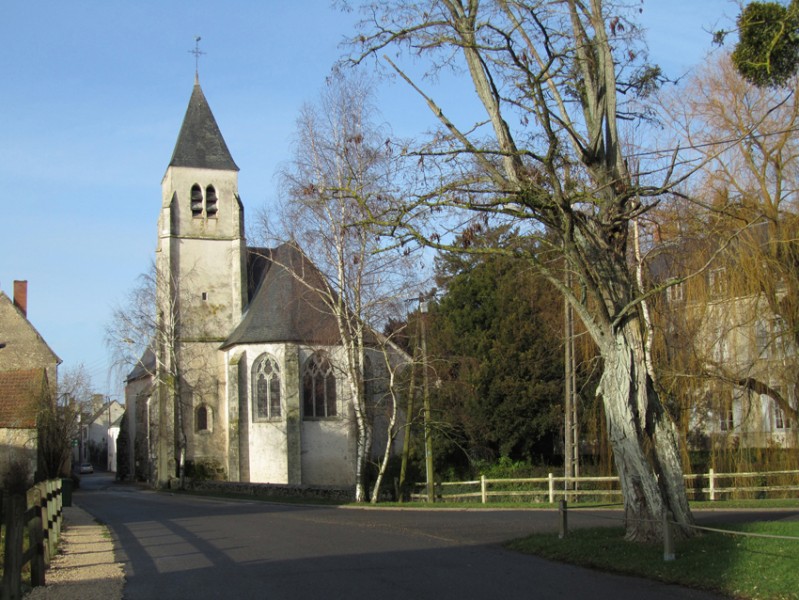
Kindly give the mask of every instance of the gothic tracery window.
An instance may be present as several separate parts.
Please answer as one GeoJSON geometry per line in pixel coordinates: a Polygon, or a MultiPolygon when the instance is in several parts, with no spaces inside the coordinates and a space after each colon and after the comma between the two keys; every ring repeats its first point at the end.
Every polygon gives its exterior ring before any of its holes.
{"type": "Polygon", "coordinates": [[[281,417],[281,404],[280,371],[276,360],[271,356],[264,354],[255,361],[253,368],[252,386],[253,392],[253,410],[255,420],[275,419],[281,417]]]}
{"type": "Polygon", "coordinates": [[[324,352],[315,352],[305,363],[303,371],[303,417],[308,419],[333,417],[337,415],[336,382],[331,362],[324,352]]]}

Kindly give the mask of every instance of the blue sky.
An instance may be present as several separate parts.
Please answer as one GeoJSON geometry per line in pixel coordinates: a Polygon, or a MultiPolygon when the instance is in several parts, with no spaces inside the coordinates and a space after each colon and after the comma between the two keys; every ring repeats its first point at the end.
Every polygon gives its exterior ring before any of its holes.
{"type": "MultiPolygon", "coordinates": [[[[239,190],[249,215],[274,204],[277,195],[275,171],[289,154],[295,119],[302,104],[316,99],[331,66],[342,50],[337,46],[352,29],[356,16],[331,10],[328,0],[135,0],[35,0],[7,0],[0,23],[0,75],[0,179],[3,189],[0,216],[0,289],[12,297],[14,279],[28,279],[28,317],[63,361],[62,370],[84,364],[98,392],[118,396],[121,385],[110,377],[103,333],[112,309],[148,267],[155,247],[161,184],[190,95],[194,76],[194,35],[201,35],[200,82],[240,171],[239,190]]],[[[647,27],[651,58],[672,75],[680,75],[701,61],[711,47],[709,30],[729,24],[738,8],[728,0],[644,0],[642,22],[647,27]]],[[[403,136],[429,125],[425,106],[406,88],[397,82],[382,89],[378,99],[383,116],[403,136]]]]}

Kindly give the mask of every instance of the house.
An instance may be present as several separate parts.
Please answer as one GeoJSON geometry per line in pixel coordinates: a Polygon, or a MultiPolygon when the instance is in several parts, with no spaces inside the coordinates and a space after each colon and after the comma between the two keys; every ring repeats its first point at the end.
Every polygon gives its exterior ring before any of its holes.
{"type": "Polygon", "coordinates": [[[684,408],[683,423],[689,442],[695,447],[796,448],[799,444],[796,423],[791,414],[797,407],[796,374],[799,370],[799,353],[784,319],[776,310],[788,294],[785,282],[776,277],[771,290],[762,282],[752,286],[750,261],[764,261],[754,249],[765,244],[767,233],[765,227],[754,227],[722,243],[715,239],[683,238],[661,244],[651,265],[656,281],[691,275],[686,281],[668,288],[663,296],[660,313],[664,339],[663,358],[677,374],[684,408]]]}
{"type": "Polygon", "coordinates": [[[32,476],[38,468],[39,413],[43,405],[51,402],[50,388],[45,368],[36,369],[0,371],[0,475],[7,473],[13,464],[24,464],[28,474],[32,476]]]}
{"type": "Polygon", "coordinates": [[[53,406],[56,391],[57,369],[60,360],[27,318],[27,281],[15,281],[13,301],[0,289],[0,449],[0,474],[7,472],[10,462],[20,459],[29,464],[31,476],[41,466],[37,463],[40,415],[44,406],[53,406]]]}
{"type": "Polygon", "coordinates": [[[112,472],[116,472],[116,442],[119,431],[119,424],[126,408],[116,400],[111,400],[101,395],[95,395],[92,400],[92,412],[85,415],[81,421],[83,456],[80,462],[90,462],[112,472]]]}
{"type": "Polygon", "coordinates": [[[13,301],[0,289],[0,371],[37,369],[41,368],[45,369],[49,384],[54,392],[56,388],[57,376],[57,368],[61,361],[27,318],[27,308],[28,288],[27,281],[14,281],[14,296],[13,301]]]}
{"type": "Polygon", "coordinates": [[[151,468],[154,458],[151,454],[150,425],[150,402],[155,390],[154,381],[154,376],[156,372],[155,361],[155,354],[152,347],[148,347],[141,358],[127,375],[125,383],[125,403],[128,416],[127,423],[128,447],[129,451],[127,456],[128,464],[127,472],[135,479],[141,481],[151,481],[151,468]]]}
{"type": "MultiPolygon", "coordinates": [[[[244,207],[238,193],[238,169],[228,148],[197,80],[163,182],[156,254],[156,303],[159,317],[152,345],[126,379],[126,405],[136,417],[132,433],[134,472],[164,486],[184,465],[191,474],[234,481],[345,487],[355,485],[356,428],[354,411],[343,366],[344,358],[336,317],[319,294],[325,278],[299,248],[289,243],[275,248],[249,248],[245,239],[244,207]]],[[[371,345],[367,355],[369,408],[379,428],[384,421],[379,414],[386,394],[384,358],[377,335],[370,333],[371,345]]],[[[407,356],[391,346],[388,361],[393,367],[407,361],[407,356]]],[[[375,432],[375,455],[385,447],[385,434],[375,432]]]]}

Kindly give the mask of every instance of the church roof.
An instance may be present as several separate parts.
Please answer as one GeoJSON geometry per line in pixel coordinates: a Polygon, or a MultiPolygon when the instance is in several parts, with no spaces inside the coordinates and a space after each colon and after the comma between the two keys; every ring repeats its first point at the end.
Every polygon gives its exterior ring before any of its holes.
{"type": "Polygon", "coordinates": [[[152,376],[156,369],[156,360],[152,345],[149,345],[145,350],[140,358],[134,367],[129,373],[126,378],[127,383],[128,382],[152,376]]]}
{"type": "Polygon", "coordinates": [[[339,344],[340,337],[336,319],[319,291],[326,289],[324,276],[296,246],[291,244],[283,244],[273,249],[249,248],[248,265],[250,302],[242,320],[223,345],[223,349],[237,344],[292,342],[313,343],[325,345],[339,344]]]}
{"type": "Polygon", "coordinates": [[[196,80],[169,166],[213,169],[224,170],[239,170],[228,149],[206,99],[198,82],[196,80]]]}

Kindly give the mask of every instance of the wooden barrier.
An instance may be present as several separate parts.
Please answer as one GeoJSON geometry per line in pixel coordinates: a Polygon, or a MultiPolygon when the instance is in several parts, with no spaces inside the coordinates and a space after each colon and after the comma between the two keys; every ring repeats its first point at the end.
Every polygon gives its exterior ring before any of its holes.
{"type": "MultiPolygon", "coordinates": [[[[443,482],[437,484],[437,497],[444,501],[464,501],[477,500],[484,504],[495,498],[517,498],[554,504],[561,498],[573,501],[590,498],[604,501],[621,500],[618,477],[558,477],[549,472],[547,477],[530,478],[490,479],[483,476],[478,480],[443,482]]],[[[689,497],[714,501],[732,494],[747,493],[765,496],[770,493],[799,492],[799,470],[750,473],[716,473],[711,468],[708,473],[684,475],[689,497]],[[720,485],[720,481],[759,479],[759,485],[720,485]],[[792,480],[789,485],[770,485],[764,483],[777,477],[792,480]],[[691,482],[700,483],[699,487],[692,486],[691,482]]],[[[411,493],[411,500],[426,500],[426,493],[411,493]]],[[[413,484],[413,489],[422,488],[426,483],[413,484]]]]}
{"type": "Polygon", "coordinates": [[[4,494],[2,499],[3,515],[3,526],[5,530],[4,564],[2,584],[0,595],[1,600],[20,600],[23,594],[22,575],[25,566],[30,564],[30,587],[45,585],[45,570],[56,551],[62,525],[62,488],[61,480],[50,480],[37,484],[28,490],[26,494],[4,494]],[[24,539],[26,531],[28,539],[27,548],[24,539]]]}

